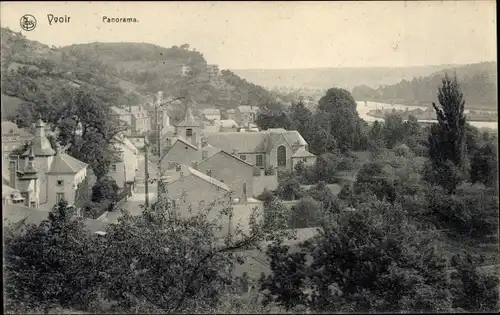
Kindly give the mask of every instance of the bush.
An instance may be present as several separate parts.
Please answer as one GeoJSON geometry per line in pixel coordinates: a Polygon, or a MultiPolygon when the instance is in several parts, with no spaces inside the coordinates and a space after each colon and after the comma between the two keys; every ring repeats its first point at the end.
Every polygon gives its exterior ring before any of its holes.
{"type": "Polygon", "coordinates": [[[310,197],[305,196],[296,205],[292,207],[291,211],[290,224],[290,228],[304,228],[313,227],[317,225],[322,210],[322,206],[320,202],[310,197]]]}
{"type": "Polygon", "coordinates": [[[109,177],[104,177],[96,182],[92,189],[92,202],[100,202],[104,200],[110,200],[117,201],[119,188],[115,181],[109,177]]]}

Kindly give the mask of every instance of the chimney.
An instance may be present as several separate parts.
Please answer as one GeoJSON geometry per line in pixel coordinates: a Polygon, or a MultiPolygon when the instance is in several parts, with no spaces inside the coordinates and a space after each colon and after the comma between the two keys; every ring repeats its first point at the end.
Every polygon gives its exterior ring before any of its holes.
{"type": "Polygon", "coordinates": [[[212,177],[212,170],[210,169],[207,170],[207,175],[211,177],[212,177]]]}
{"type": "Polygon", "coordinates": [[[247,183],[243,183],[243,195],[242,202],[247,202],[247,183]]]}
{"type": "Polygon", "coordinates": [[[198,170],[198,161],[192,161],[191,163],[191,167],[196,170],[198,170]]]}
{"type": "Polygon", "coordinates": [[[16,184],[17,177],[16,174],[18,166],[18,158],[16,159],[12,157],[9,163],[9,172],[10,176],[9,179],[10,183],[9,183],[12,188],[17,189],[16,184]]]}
{"type": "Polygon", "coordinates": [[[198,147],[197,139],[197,135],[196,132],[193,131],[192,134],[190,141],[193,146],[198,147]]]}

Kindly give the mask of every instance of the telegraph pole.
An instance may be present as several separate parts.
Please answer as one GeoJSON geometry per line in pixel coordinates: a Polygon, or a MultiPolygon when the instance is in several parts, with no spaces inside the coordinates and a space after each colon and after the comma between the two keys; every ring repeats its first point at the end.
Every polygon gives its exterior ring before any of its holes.
{"type": "Polygon", "coordinates": [[[146,137],[144,137],[145,157],[145,208],[148,208],[149,206],[149,191],[148,187],[149,183],[148,161],[148,153],[149,147],[148,142],[146,137]]]}
{"type": "MultiPolygon", "coordinates": [[[[159,199],[161,188],[162,183],[161,180],[162,171],[161,166],[161,129],[158,117],[158,107],[162,105],[162,94],[163,94],[160,90],[158,93],[158,98],[157,103],[155,106],[155,115],[157,138],[157,146],[158,162],[157,166],[158,168],[157,189],[157,199],[159,199]]],[[[163,118],[162,121],[163,123],[163,118]]]]}

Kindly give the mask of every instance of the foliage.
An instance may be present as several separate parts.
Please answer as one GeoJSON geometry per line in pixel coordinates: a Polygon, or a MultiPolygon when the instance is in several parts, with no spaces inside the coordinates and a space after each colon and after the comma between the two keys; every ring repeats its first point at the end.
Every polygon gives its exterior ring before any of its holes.
{"type": "Polygon", "coordinates": [[[298,200],[304,196],[304,192],[299,182],[296,177],[292,175],[286,179],[280,181],[277,188],[275,192],[277,196],[283,200],[298,200]]]}
{"type": "Polygon", "coordinates": [[[291,211],[290,223],[290,227],[295,229],[313,227],[319,222],[319,219],[322,212],[323,211],[321,203],[314,199],[306,196],[300,199],[296,205],[292,206],[291,211]]]}
{"type": "Polygon", "coordinates": [[[72,219],[73,214],[65,201],[61,201],[49,214],[49,218],[38,226],[30,225],[23,234],[13,236],[7,239],[5,245],[5,275],[4,279],[7,307],[15,311],[18,306],[42,309],[46,310],[57,305],[65,307],[84,305],[96,298],[97,290],[100,281],[99,274],[93,271],[99,257],[97,244],[92,243],[90,237],[84,230],[82,221],[72,219]]]}
{"type": "Polygon", "coordinates": [[[443,188],[435,187],[429,192],[429,215],[433,216],[435,224],[442,228],[450,228],[464,235],[477,238],[496,233],[498,226],[498,196],[493,188],[487,188],[481,184],[473,184],[463,183],[459,185],[454,193],[450,195],[443,188]]]}
{"type": "Polygon", "coordinates": [[[466,118],[464,114],[465,101],[456,78],[451,80],[446,76],[442,82],[442,86],[439,90],[438,96],[440,107],[433,103],[434,108],[436,112],[438,123],[432,125],[429,137],[429,156],[432,162],[432,175],[427,177],[429,181],[437,183],[446,188],[449,192],[453,191],[463,175],[462,174],[467,169],[467,161],[465,141],[465,126],[466,118]]]}
{"type": "Polygon", "coordinates": [[[396,200],[396,193],[392,177],[392,170],[380,163],[372,162],[364,165],[359,172],[353,188],[355,195],[367,195],[371,194],[376,195],[378,199],[393,202],[396,200]]]}
{"type": "Polygon", "coordinates": [[[400,206],[381,202],[372,202],[359,206],[355,212],[345,212],[338,218],[338,224],[325,221],[319,235],[304,244],[301,252],[311,255],[312,262],[306,263],[303,254],[288,253],[288,248],[281,246],[272,247],[269,251],[273,273],[262,281],[262,287],[268,299],[287,307],[304,304],[313,312],[419,312],[426,311],[430,312],[451,310],[450,294],[447,290],[449,281],[446,272],[446,261],[438,255],[433,245],[433,235],[419,229],[409,221],[400,206]],[[287,293],[294,292],[293,299],[287,293]]]}
{"type": "Polygon", "coordinates": [[[318,109],[325,112],[329,118],[330,134],[336,138],[338,147],[345,152],[349,149],[360,149],[362,145],[362,134],[360,130],[360,122],[361,122],[356,109],[356,103],[351,95],[347,90],[336,88],[332,88],[327,91],[326,95],[321,98],[319,102],[318,109]]]}
{"type": "Polygon", "coordinates": [[[88,178],[85,178],[82,182],[77,185],[77,188],[75,192],[75,207],[77,208],[81,208],[93,201],[91,200],[92,196],[92,189],[90,186],[88,178]]]}
{"type": "Polygon", "coordinates": [[[478,268],[478,259],[466,252],[461,255],[455,255],[452,260],[452,264],[457,269],[452,273],[453,289],[453,300],[454,308],[470,312],[499,312],[499,294],[498,296],[499,281],[498,277],[493,274],[489,274],[483,271],[478,268]]]}
{"type": "Polygon", "coordinates": [[[99,202],[107,200],[116,201],[118,196],[119,188],[115,181],[109,177],[105,177],[100,179],[96,182],[92,188],[92,194],[91,198],[92,202],[99,202]]]}

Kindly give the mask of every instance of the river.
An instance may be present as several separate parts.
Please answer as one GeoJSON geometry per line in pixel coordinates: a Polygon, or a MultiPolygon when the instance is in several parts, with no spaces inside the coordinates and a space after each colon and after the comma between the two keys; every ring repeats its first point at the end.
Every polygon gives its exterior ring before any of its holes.
{"type": "MultiPolygon", "coordinates": [[[[370,102],[366,102],[366,106],[364,101],[357,101],[357,110],[359,117],[368,122],[381,121],[385,120],[383,118],[379,118],[368,115],[369,110],[384,109],[393,109],[404,110],[407,108],[410,110],[416,109],[420,109],[424,110],[429,107],[423,106],[408,105],[394,104],[395,105],[384,103],[370,102]]],[[[498,122],[490,122],[472,121],[468,123],[477,128],[484,129],[486,128],[495,130],[496,132],[498,129],[498,122]]],[[[433,120],[418,120],[424,122],[438,122],[433,120]]],[[[465,114],[469,112],[469,110],[465,110],[465,114]]]]}

